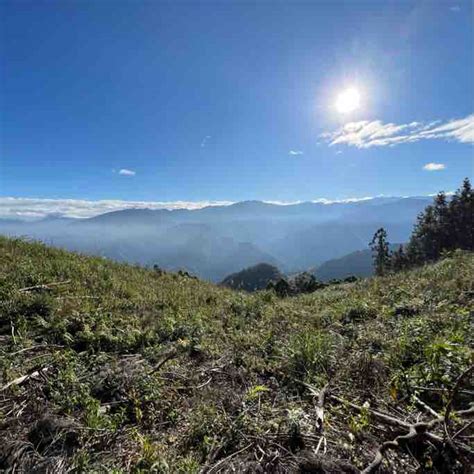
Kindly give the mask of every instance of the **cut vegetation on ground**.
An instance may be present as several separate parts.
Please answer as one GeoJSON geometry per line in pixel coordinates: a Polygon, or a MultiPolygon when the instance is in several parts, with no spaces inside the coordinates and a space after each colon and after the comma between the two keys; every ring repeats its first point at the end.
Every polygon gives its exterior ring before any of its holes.
{"type": "Polygon", "coordinates": [[[25,241],[0,238],[0,469],[21,472],[36,470],[43,472],[279,472],[467,472],[472,459],[472,336],[474,257],[468,252],[454,252],[438,263],[398,274],[329,287],[306,295],[280,299],[272,290],[248,294],[217,287],[187,276],[154,271],[74,254],[25,241]]]}

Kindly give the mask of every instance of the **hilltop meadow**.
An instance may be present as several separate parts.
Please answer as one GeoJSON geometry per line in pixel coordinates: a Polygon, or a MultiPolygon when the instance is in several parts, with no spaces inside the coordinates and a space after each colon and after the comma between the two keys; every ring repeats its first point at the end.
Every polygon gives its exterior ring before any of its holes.
{"type": "Polygon", "coordinates": [[[210,472],[414,472],[467,472],[472,458],[472,386],[472,329],[474,258],[471,252],[456,251],[446,254],[439,262],[395,274],[331,286],[308,294],[280,299],[271,289],[249,294],[219,287],[186,275],[151,270],[69,252],[18,239],[0,238],[0,469],[9,472],[210,472]]]}

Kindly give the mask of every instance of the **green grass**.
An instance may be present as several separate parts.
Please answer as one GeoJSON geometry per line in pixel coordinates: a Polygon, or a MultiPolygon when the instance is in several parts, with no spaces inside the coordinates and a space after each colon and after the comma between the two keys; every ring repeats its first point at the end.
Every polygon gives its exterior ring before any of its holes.
{"type": "MultiPolygon", "coordinates": [[[[48,367],[44,375],[0,392],[0,441],[29,440],[32,424],[46,413],[54,419],[73,420],[76,437],[68,448],[35,446],[35,459],[62,458],[65,465],[79,472],[197,472],[250,445],[231,460],[239,465],[268,462],[276,443],[285,449],[279,460],[282,472],[291,471],[290,453],[298,452],[293,445],[298,435],[309,449],[316,446],[312,396],[297,379],[321,388],[328,380],[342,398],[361,404],[368,402],[390,412],[395,404],[413,420],[418,413],[410,400],[413,393],[426,396],[414,387],[449,388],[472,361],[473,254],[455,252],[439,263],[401,274],[329,287],[308,295],[283,299],[268,291],[251,294],[238,293],[182,275],[154,271],[53,249],[38,243],[0,238],[0,386],[32,371],[48,367]],[[24,287],[61,282],[49,291],[18,291],[24,287]],[[152,371],[168,353],[175,354],[156,371],[152,371]]],[[[328,456],[364,467],[372,458],[376,425],[342,405],[327,405],[328,456]]],[[[425,401],[441,411],[448,392],[433,391],[425,401]]],[[[414,464],[403,467],[410,473],[414,464]]]]}

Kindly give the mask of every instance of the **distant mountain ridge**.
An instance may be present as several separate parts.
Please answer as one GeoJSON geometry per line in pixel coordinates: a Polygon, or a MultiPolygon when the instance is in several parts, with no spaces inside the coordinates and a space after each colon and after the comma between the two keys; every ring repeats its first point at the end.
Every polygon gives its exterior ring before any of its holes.
{"type": "Polygon", "coordinates": [[[143,265],[156,265],[169,270],[185,269],[205,279],[220,281],[227,275],[261,262],[275,265],[285,273],[301,271],[365,248],[377,228],[384,225],[393,241],[406,241],[418,214],[430,203],[431,198],[386,198],[382,197],[358,201],[330,203],[310,202],[282,205],[259,201],[245,201],[229,205],[211,206],[193,210],[183,209],[128,209],[110,212],[86,219],[74,219],[55,216],[33,222],[0,219],[0,233],[6,235],[20,235],[42,240],[50,244],[68,249],[143,265]]]}
{"type": "MultiPolygon", "coordinates": [[[[352,276],[363,278],[373,276],[374,276],[372,251],[369,248],[361,250],[355,251],[336,259],[329,260],[321,264],[314,272],[317,279],[326,282],[335,279],[343,279],[352,276]]],[[[390,244],[390,250],[393,251],[397,249],[400,244],[390,244]]]]}

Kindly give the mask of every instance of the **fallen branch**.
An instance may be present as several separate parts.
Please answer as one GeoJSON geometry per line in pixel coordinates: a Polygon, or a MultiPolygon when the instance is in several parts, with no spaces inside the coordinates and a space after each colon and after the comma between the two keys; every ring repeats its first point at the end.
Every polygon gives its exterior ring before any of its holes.
{"type": "Polygon", "coordinates": [[[7,389],[12,386],[18,386],[30,379],[38,376],[44,373],[49,370],[49,367],[45,367],[43,368],[26,375],[19,377],[18,378],[11,381],[5,385],[1,388],[0,387],[0,392],[1,392],[7,389]]]}
{"type": "Polygon", "coordinates": [[[317,401],[315,405],[316,413],[316,427],[317,431],[321,432],[323,431],[324,415],[324,405],[325,399],[328,394],[329,390],[329,383],[326,384],[319,392],[316,388],[309,384],[301,380],[293,379],[297,382],[308,388],[313,395],[317,397],[317,401]]]}
{"type": "MultiPolygon", "coordinates": [[[[463,372],[458,378],[451,392],[449,400],[446,407],[444,418],[444,422],[445,430],[448,435],[447,428],[449,424],[449,418],[455,398],[459,390],[461,385],[466,377],[468,377],[474,370],[474,365],[471,365],[468,369],[463,372]]],[[[471,409],[463,411],[464,414],[468,414],[472,411],[472,407],[471,409]]]]}
{"type": "Polygon", "coordinates": [[[324,427],[323,428],[324,418],[324,405],[326,394],[328,393],[329,387],[329,383],[323,387],[323,388],[318,395],[318,397],[316,407],[316,427],[319,432],[322,432],[324,427]]]}
{"type": "Polygon", "coordinates": [[[222,459],[213,466],[208,470],[207,471],[205,470],[201,472],[206,472],[209,474],[216,471],[217,468],[232,458],[245,451],[251,447],[254,443],[252,442],[243,448],[237,451],[222,459]]]}
{"type": "MultiPolygon", "coordinates": [[[[412,386],[412,388],[419,390],[433,392],[449,392],[449,389],[447,388],[427,387],[419,386],[412,386]]],[[[464,390],[459,390],[458,394],[459,393],[460,393],[468,395],[474,395],[474,391],[464,390]]]]}
{"type": "Polygon", "coordinates": [[[413,398],[417,403],[425,409],[425,410],[436,418],[438,418],[442,419],[442,416],[433,409],[423,401],[415,395],[414,394],[413,398]]]}
{"type": "Polygon", "coordinates": [[[469,429],[474,423],[474,421],[472,421],[470,422],[458,430],[452,437],[453,440],[459,436],[465,431],[469,429]]]}
{"type": "MultiPolygon", "coordinates": [[[[466,468],[469,466],[469,462],[461,456],[460,456],[458,447],[451,436],[449,429],[450,420],[450,416],[452,409],[453,404],[459,390],[465,378],[466,378],[472,373],[474,369],[474,365],[471,365],[468,369],[463,372],[458,378],[450,394],[450,397],[447,404],[443,421],[444,423],[444,430],[447,444],[450,446],[454,453],[458,456],[462,463],[466,468]]],[[[473,407],[468,410],[464,410],[464,414],[470,414],[471,411],[473,411],[473,407]]]]}
{"type": "Polygon", "coordinates": [[[373,415],[380,420],[385,422],[390,425],[404,428],[408,428],[412,425],[409,423],[386,414],[368,407],[363,407],[361,406],[340,398],[336,396],[331,394],[330,398],[342,404],[350,407],[355,409],[360,412],[369,411],[373,415]]]}
{"type": "Polygon", "coordinates": [[[155,373],[167,362],[178,355],[178,351],[176,349],[172,349],[167,353],[163,354],[164,358],[153,367],[149,374],[150,375],[155,373]]]}
{"type": "Polygon", "coordinates": [[[438,423],[442,421],[442,418],[436,418],[428,423],[416,423],[409,426],[409,432],[403,435],[398,435],[395,439],[385,442],[379,447],[373,460],[360,474],[369,474],[375,472],[382,462],[384,454],[387,450],[399,448],[407,442],[423,435],[430,429],[434,427],[438,423]]]}
{"type": "MultiPolygon", "coordinates": [[[[328,396],[333,400],[357,410],[358,412],[368,411],[377,419],[390,425],[407,429],[408,433],[398,436],[393,440],[383,443],[378,449],[375,457],[371,464],[361,473],[364,474],[369,474],[375,471],[382,462],[384,453],[389,449],[399,448],[401,444],[417,437],[422,436],[439,445],[443,445],[443,438],[429,431],[445,419],[437,413],[430,407],[419,399],[418,400],[426,410],[435,415],[435,418],[429,422],[421,422],[412,424],[368,407],[363,407],[332,394],[328,394],[323,388],[324,392],[323,397],[328,396]]],[[[456,447],[458,451],[471,456],[474,455],[474,451],[467,446],[457,443],[456,447]]],[[[302,381],[295,379],[295,381],[304,385],[315,395],[320,396],[322,391],[318,392],[314,387],[302,381]]],[[[460,416],[470,415],[474,413],[474,406],[469,409],[455,412],[460,416]]],[[[457,383],[458,389],[461,383],[457,383]]],[[[463,374],[463,378],[467,375],[463,374]]]]}
{"type": "Polygon", "coordinates": [[[56,344],[39,344],[41,345],[36,345],[20,349],[20,350],[10,353],[7,355],[12,356],[17,355],[24,352],[38,349],[59,348],[63,348],[64,346],[56,344]]]}
{"type": "MultiPolygon", "coordinates": [[[[172,388],[175,390],[195,390],[203,388],[209,384],[212,380],[212,378],[211,376],[208,380],[198,385],[191,386],[193,385],[187,386],[176,386],[172,388]]],[[[165,379],[168,380],[173,380],[171,379],[165,379]]]]}
{"type": "Polygon", "coordinates": [[[17,290],[21,293],[32,291],[41,290],[48,291],[52,291],[53,288],[57,286],[68,284],[72,281],[70,280],[64,280],[66,281],[54,282],[46,284],[42,284],[19,289],[17,290]]]}
{"type": "MultiPolygon", "coordinates": [[[[395,449],[401,447],[401,443],[405,443],[418,437],[427,436],[431,439],[435,439],[440,438],[428,432],[438,424],[443,422],[447,443],[454,452],[460,459],[464,466],[468,466],[468,462],[459,455],[459,452],[472,456],[474,452],[467,446],[455,444],[448,430],[449,418],[454,400],[463,381],[474,369],[474,364],[464,372],[457,380],[451,392],[450,398],[447,404],[444,417],[440,415],[425,403],[415,396],[415,400],[427,411],[436,417],[429,422],[422,422],[408,425],[409,432],[403,435],[398,436],[393,440],[385,442],[378,448],[374,459],[370,465],[362,471],[362,474],[369,474],[375,471],[380,465],[383,459],[384,452],[390,449],[395,449]]],[[[463,414],[469,414],[474,411],[471,406],[471,409],[462,411],[463,414]]],[[[462,413],[458,411],[458,416],[462,413]]]]}
{"type": "Polygon", "coordinates": [[[57,300],[76,299],[100,299],[100,297],[98,296],[91,296],[87,295],[83,296],[65,295],[66,296],[56,297],[57,300]]]}

